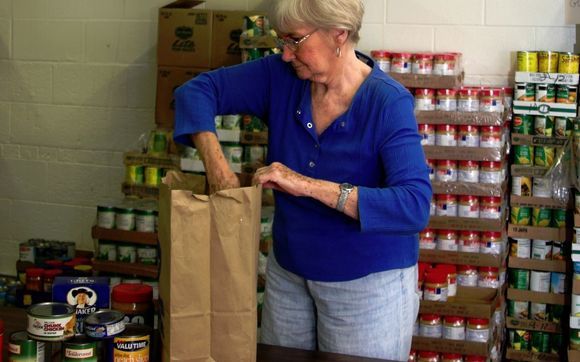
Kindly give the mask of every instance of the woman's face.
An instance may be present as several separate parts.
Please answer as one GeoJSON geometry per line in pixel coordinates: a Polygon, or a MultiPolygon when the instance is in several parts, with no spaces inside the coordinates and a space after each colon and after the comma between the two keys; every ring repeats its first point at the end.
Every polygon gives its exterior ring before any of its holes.
{"type": "Polygon", "coordinates": [[[79,293],[76,298],[77,302],[77,304],[87,304],[88,300],[88,296],[84,293],[79,293]]]}
{"type": "Polygon", "coordinates": [[[326,31],[322,29],[318,29],[314,27],[301,26],[296,28],[288,34],[283,34],[283,38],[289,38],[298,41],[310,33],[310,36],[299,44],[296,50],[292,50],[288,45],[283,47],[282,59],[292,65],[297,75],[301,79],[307,79],[317,82],[324,82],[327,78],[329,73],[332,69],[334,60],[337,59],[335,53],[335,48],[331,43],[330,37],[326,31]]]}

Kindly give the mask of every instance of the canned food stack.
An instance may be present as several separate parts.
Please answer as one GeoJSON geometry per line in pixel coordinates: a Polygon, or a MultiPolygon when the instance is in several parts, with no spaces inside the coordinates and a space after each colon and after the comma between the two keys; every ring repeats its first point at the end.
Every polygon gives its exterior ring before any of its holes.
{"type": "Polygon", "coordinates": [[[511,89],[499,87],[462,87],[460,57],[457,53],[443,56],[376,51],[371,54],[387,72],[414,93],[416,115],[433,187],[434,194],[431,204],[431,218],[428,227],[420,233],[419,293],[423,296],[413,346],[417,359],[420,353],[433,354],[434,358],[451,358],[455,360],[499,359],[501,355],[502,326],[504,325],[500,293],[505,280],[505,256],[507,252],[507,237],[505,233],[507,206],[506,195],[507,181],[506,142],[508,138],[504,116],[506,98],[511,97],[511,89]],[[430,332],[438,330],[438,323],[445,324],[446,319],[459,321],[465,331],[469,320],[486,321],[479,326],[487,326],[486,335],[480,334],[478,341],[430,332]],[[421,333],[421,317],[430,321],[423,320],[424,329],[421,333]]]}
{"type": "Polygon", "coordinates": [[[562,360],[568,342],[563,336],[567,335],[566,305],[570,288],[570,205],[565,196],[570,193],[563,175],[569,172],[569,162],[560,162],[565,155],[565,148],[573,132],[577,112],[578,54],[547,51],[518,51],[517,56],[517,65],[511,134],[513,157],[511,170],[510,223],[507,230],[510,241],[510,254],[508,262],[508,314],[507,318],[508,338],[507,358],[514,360],[562,360]]]}
{"type": "Polygon", "coordinates": [[[580,193],[576,189],[575,194],[574,225],[574,237],[572,245],[572,260],[573,270],[571,299],[570,328],[570,342],[568,354],[569,361],[580,360],[580,193]]]}

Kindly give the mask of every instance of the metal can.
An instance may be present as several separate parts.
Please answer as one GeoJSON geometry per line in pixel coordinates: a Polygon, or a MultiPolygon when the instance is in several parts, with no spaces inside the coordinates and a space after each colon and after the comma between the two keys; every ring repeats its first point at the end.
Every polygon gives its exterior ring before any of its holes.
{"type": "Polygon", "coordinates": [[[86,337],[82,336],[77,336],[72,339],[65,342],[63,342],[62,351],[62,362],[76,362],[80,361],[85,362],[97,362],[98,358],[97,349],[97,342],[86,337]]]}
{"type": "Polygon", "coordinates": [[[553,164],[555,155],[555,148],[553,147],[536,146],[534,149],[534,165],[544,167],[549,167],[553,164]]]}
{"type": "Polygon", "coordinates": [[[577,85],[558,85],[556,89],[556,102],[558,103],[571,104],[575,104],[577,99],[577,85]]]}
{"type": "Polygon", "coordinates": [[[553,333],[551,337],[551,353],[557,354],[561,352],[562,351],[563,343],[563,338],[561,333],[553,333]]]}
{"type": "Polygon", "coordinates": [[[571,52],[559,52],[558,69],[558,73],[578,74],[579,70],[580,56],[571,52]]]}
{"type": "Polygon", "coordinates": [[[569,255],[566,250],[566,246],[564,242],[558,241],[553,241],[552,248],[552,260],[566,260],[566,257],[569,255]]]}
{"type": "Polygon", "coordinates": [[[528,145],[514,145],[514,163],[517,165],[533,166],[533,159],[534,155],[533,148],[535,147],[528,145]]]}
{"type": "Polygon", "coordinates": [[[157,263],[157,256],[158,258],[157,248],[156,248],[152,246],[139,246],[136,251],[137,251],[137,262],[142,263],[140,264],[156,265],[157,263]]]}
{"type": "Polygon", "coordinates": [[[432,229],[427,228],[425,229],[419,233],[419,247],[422,249],[436,250],[435,231],[432,229]]]}
{"type": "Polygon", "coordinates": [[[529,331],[525,330],[515,330],[509,329],[509,337],[510,347],[515,350],[520,351],[526,351],[530,350],[531,342],[531,335],[529,331]]]}
{"type": "Polygon", "coordinates": [[[563,273],[552,272],[551,275],[550,288],[550,292],[556,294],[565,294],[566,292],[566,275],[567,274],[563,273]]]}
{"type": "Polygon", "coordinates": [[[126,183],[130,185],[142,185],[144,181],[144,166],[142,165],[126,165],[125,180],[126,183]]]}
{"type": "Polygon", "coordinates": [[[434,125],[428,124],[418,124],[418,131],[422,138],[421,143],[423,145],[436,145],[435,127],[434,125]]]}
{"type": "Polygon", "coordinates": [[[371,56],[376,63],[382,71],[387,73],[390,72],[391,64],[391,53],[385,50],[372,50],[371,52],[371,56]]]}
{"type": "Polygon", "coordinates": [[[556,117],[554,123],[554,136],[559,137],[568,137],[572,134],[573,128],[573,119],[565,117],[556,117]]]}
{"type": "Polygon", "coordinates": [[[552,215],[552,210],[547,208],[540,208],[534,207],[532,210],[532,226],[550,227],[552,215]]]}
{"type": "Polygon", "coordinates": [[[489,197],[485,196],[481,197],[480,204],[480,217],[488,219],[500,219],[501,215],[501,197],[489,197]]]}
{"type": "Polygon", "coordinates": [[[563,317],[564,318],[565,316],[565,309],[563,305],[550,304],[548,308],[548,317],[549,321],[557,323],[560,323],[563,317]]]}
{"type": "Polygon", "coordinates": [[[437,125],[436,128],[435,140],[435,144],[439,146],[457,146],[457,141],[458,137],[457,126],[453,125],[437,125]]]}
{"type": "Polygon", "coordinates": [[[459,161],[459,165],[457,177],[457,181],[462,182],[476,183],[479,182],[479,162],[470,160],[463,160],[459,161]]]}
{"type": "Polygon", "coordinates": [[[550,136],[551,137],[553,135],[554,121],[553,117],[549,116],[535,116],[534,121],[534,135],[550,136]]]}
{"type": "Polygon", "coordinates": [[[168,147],[168,141],[169,135],[167,131],[159,129],[155,129],[157,130],[152,130],[150,134],[148,148],[147,153],[153,155],[163,155],[167,153],[168,147]]]}
{"type": "Polygon", "coordinates": [[[91,314],[84,320],[85,332],[90,338],[102,339],[111,337],[122,333],[125,329],[124,313],[114,310],[103,309],[91,314]]]}
{"type": "Polygon", "coordinates": [[[429,178],[431,181],[435,180],[436,170],[436,160],[431,159],[427,159],[426,162],[428,167],[430,171],[429,174],[429,178]]]}
{"type": "Polygon", "coordinates": [[[117,229],[129,231],[134,230],[135,226],[135,216],[134,209],[129,207],[115,207],[115,224],[117,229]]]}
{"type": "Polygon", "coordinates": [[[511,288],[522,290],[529,290],[530,280],[530,271],[522,269],[509,269],[509,283],[508,283],[511,288]]]}
{"type": "Polygon", "coordinates": [[[559,56],[558,52],[550,51],[538,51],[538,72],[545,73],[556,73],[558,70],[558,62],[559,56]]]}
{"type": "Polygon", "coordinates": [[[480,107],[479,102],[479,89],[473,88],[463,88],[459,90],[459,95],[457,107],[458,111],[465,112],[478,112],[480,107]]]}
{"type": "Polygon", "coordinates": [[[502,239],[502,232],[484,231],[481,235],[480,249],[480,253],[485,254],[502,254],[502,251],[505,240],[502,239]]]}
{"type": "Polygon", "coordinates": [[[550,272],[536,271],[535,270],[530,272],[530,289],[531,291],[548,293],[550,289],[550,272]]]}
{"type": "Polygon", "coordinates": [[[117,261],[121,262],[134,263],[136,262],[136,248],[134,245],[130,245],[126,244],[128,245],[119,245],[117,249],[118,249],[117,261]]]}
{"type": "Polygon", "coordinates": [[[519,239],[512,239],[512,242],[510,246],[510,256],[525,259],[529,259],[531,255],[531,239],[517,238],[519,239]]]}
{"type": "Polygon", "coordinates": [[[149,327],[137,324],[127,324],[124,331],[119,335],[113,337],[113,349],[112,354],[115,361],[135,361],[150,362],[150,351],[151,331],[149,327]]]}
{"type": "Polygon", "coordinates": [[[479,129],[477,126],[469,125],[460,125],[459,128],[458,146],[465,147],[480,147],[480,138],[479,129]]]}
{"type": "Polygon", "coordinates": [[[105,206],[101,205],[97,207],[97,226],[102,228],[111,229],[115,228],[115,210],[114,206],[105,206]]]}
{"type": "Polygon", "coordinates": [[[535,51],[517,51],[517,71],[524,72],[538,72],[538,53],[535,51]]]}
{"type": "Polygon", "coordinates": [[[486,161],[482,161],[480,164],[479,182],[486,184],[501,184],[504,178],[503,177],[502,166],[501,162],[486,161]]]}
{"type": "Polygon", "coordinates": [[[479,207],[479,199],[477,196],[467,195],[461,195],[459,198],[458,215],[459,217],[474,218],[478,218],[480,210],[479,207]]]}
{"type": "Polygon", "coordinates": [[[548,83],[540,83],[536,84],[535,95],[535,101],[539,102],[548,103],[554,103],[556,100],[556,88],[554,84],[548,83]]]}
{"type": "Polygon", "coordinates": [[[436,195],[436,216],[446,216],[457,217],[457,196],[455,195],[443,194],[436,195]]]}
{"type": "Polygon", "coordinates": [[[68,304],[62,303],[47,302],[32,305],[27,309],[28,323],[27,331],[30,336],[37,340],[54,342],[55,341],[62,341],[74,337],[75,333],[76,316],[74,308],[68,304]]]}
{"type": "Polygon", "coordinates": [[[529,115],[514,114],[512,124],[512,133],[519,134],[526,134],[530,135],[534,134],[534,121],[533,116],[529,115]]]}
{"type": "Polygon", "coordinates": [[[451,160],[438,160],[436,164],[436,169],[435,180],[445,182],[452,182],[457,181],[458,177],[458,170],[457,161],[451,160]]]}
{"type": "Polygon", "coordinates": [[[534,320],[547,320],[548,318],[547,305],[548,304],[531,302],[530,305],[530,318],[534,320]]]}
{"type": "Polygon", "coordinates": [[[458,243],[458,250],[462,252],[473,252],[478,253],[480,248],[480,236],[479,232],[475,231],[470,231],[464,230],[460,232],[458,243]]]}
{"type": "Polygon", "coordinates": [[[135,227],[136,231],[143,232],[155,232],[155,223],[156,211],[149,209],[136,209],[135,212],[135,227]]]}
{"type": "Polygon", "coordinates": [[[108,242],[105,240],[99,240],[98,249],[97,259],[102,260],[112,261],[116,261],[117,259],[117,244],[114,242],[108,242]]]}
{"type": "Polygon", "coordinates": [[[532,352],[541,353],[549,353],[551,349],[550,346],[550,334],[546,332],[532,331],[532,341],[531,348],[532,352]]]}
{"type": "Polygon", "coordinates": [[[498,126],[481,126],[480,129],[480,139],[479,146],[483,148],[498,148],[502,146],[502,127],[498,126]]]}
{"type": "Polygon", "coordinates": [[[436,110],[447,111],[457,111],[457,91],[454,89],[438,89],[436,97],[436,110]]]}
{"type": "Polygon", "coordinates": [[[441,229],[437,231],[436,241],[438,250],[453,251],[458,251],[458,235],[457,231],[453,230],[441,230],[441,229]]]}
{"type": "Polygon", "coordinates": [[[412,73],[419,74],[432,74],[433,68],[433,53],[416,53],[412,55],[411,62],[411,67],[412,73]]]}
{"type": "Polygon", "coordinates": [[[517,101],[526,101],[530,102],[535,100],[535,84],[533,83],[516,83],[515,88],[514,100],[517,101]]]}
{"type": "Polygon", "coordinates": [[[158,167],[152,166],[147,166],[145,169],[145,185],[147,186],[154,187],[158,187],[161,181],[162,175],[162,169],[158,167]]]}
{"type": "Polygon", "coordinates": [[[11,334],[8,341],[8,362],[45,362],[45,343],[31,339],[28,335],[26,331],[18,331],[11,334]]]}
{"type": "Polygon", "coordinates": [[[523,196],[531,196],[532,192],[532,178],[525,176],[512,176],[512,195],[523,196]]]}
{"type": "Polygon", "coordinates": [[[558,228],[562,227],[566,227],[566,209],[553,209],[552,212],[552,221],[551,223],[552,227],[556,227],[558,228]]]}
{"type": "Polygon", "coordinates": [[[532,259],[543,260],[550,260],[552,255],[552,240],[546,240],[534,239],[532,243],[532,259]]]}
{"type": "Polygon", "coordinates": [[[243,148],[242,146],[235,144],[231,144],[233,145],[222,145],[223,152],[226,159],[228,161],[231,163],[242,163],[243,148]]]}
{"type": "Polygon", "coordinates": [[[483,112],[500,112],[503,110],[502,93],[502,88],[488,88],[481,91],[480,108],[479,110],[483,112]]]}
{"type": "Polygon", "coordinates": [[[508,316],[513,318],[520,319],[528,319],[529,315],[529,302],[525,301],[520,301],[508,300],[508,316]]]}

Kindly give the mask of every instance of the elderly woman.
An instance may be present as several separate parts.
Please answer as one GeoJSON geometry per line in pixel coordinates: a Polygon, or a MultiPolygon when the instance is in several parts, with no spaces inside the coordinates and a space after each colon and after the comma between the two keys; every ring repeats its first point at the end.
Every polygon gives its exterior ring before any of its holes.
{"type": "Polygon", "coordinates": [[[361,0],[278,0],[269,16],[280,36],[281,54],[202,74],[176,90],[176,141],[186,144],[194,143],[203,158],[211,190],[238,187],[239,183],[224,157],[215,133],[214,116],[220,114],[253,114],[265,120],[269,129],[268,165],[255,173],[254,182],[275,190],[274,245],[268,263],[261,335],[262,343],[397,360],[407,360],[419,303],[417,291],[418,232],[427,225],[431,192],[427,168],[413,112],[413,97],[406,89],[381,71],[371,59],[355,50],[363,15],[361,0]]]}

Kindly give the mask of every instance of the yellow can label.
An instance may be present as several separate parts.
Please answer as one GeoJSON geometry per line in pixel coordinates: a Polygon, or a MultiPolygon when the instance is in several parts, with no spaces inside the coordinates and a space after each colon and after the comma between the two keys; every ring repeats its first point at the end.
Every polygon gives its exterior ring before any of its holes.
{"type": "Polygon", "coordinates": [[[139,185],[143,184],[144,180],[144,175],[143,171],[144,167],[141,165],[127,165],[126,168],[125,181],[127,184],[134,185],[139,185]]]}
{"type": "Polygon", "coordinates": [[[529,207],[519,207],[515,206],[511,208],[510,213],[510,222],[511,224],[520,225],[530,225],[531,213],[531,208],[529,207]]]}
{"type": "Polygon", "coordinates": [[[557,52],[551,51],[539,51],[538,54],[538,71],[544,73],[556,73],[558,69],[558,65],[559,55],[557,52]]]}
{"type": "Polygon", "coordinates": [[[580,59],[580,55],[572,53],[563,52],[559,54],[558,69],[558,73],[578,74],[579,70],[580,59]]]}
{"type": "Polygon", "coordinates": [[[132,337],[115,337],[113,343],[113,362],[149,362],[150,339],[148,335],[144,336],[132,337]]]}
{"type": "Polygon", "coordinates": [[[514,145],[514,163],[518,165],[526,165],[530,166],[533,165],[534,159],[534,147],[529,145],[514,145]]]}
{"type": "Polygon", "coordinates": [[[538,72],[538,56],[537,52],[531,51],[517,51],[517,71],[528,72],[538,72]]]}
{"type": "Polygon", "coordinates": [[[551,209],[543,208],[533,208],[532,221],[532,225],[535,226],[547,227],[550,226],[552,217],[552,211],[551,209]]]}
{"type": "Polygon", "coordinates": [[[555,149],[552,147],[548,147],[536,146],[534,152],[534,162],[536,166],[546,167],[550,167],[554,161],[555,149]]]}

